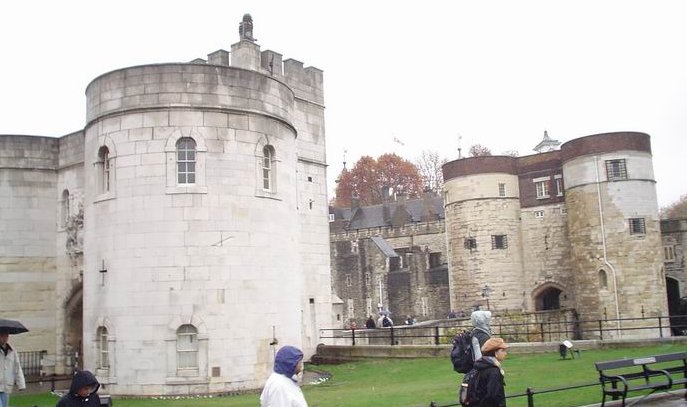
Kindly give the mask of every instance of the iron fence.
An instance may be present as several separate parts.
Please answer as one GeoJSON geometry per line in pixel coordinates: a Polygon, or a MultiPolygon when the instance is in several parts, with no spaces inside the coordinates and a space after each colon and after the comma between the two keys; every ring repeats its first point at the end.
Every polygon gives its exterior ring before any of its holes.
{"type": "MultiPolygon", "coordinates": [[[[601,386],[597,380],[596,382],[592,382],[586,383],[563,387],[550,388],[538,390],[531,388],[527,388],[525,392],[507,395],[506,399],[522,397],[527,397],[528,407],[535,407],[535,403],[534,396],[538,394],[542,394],[549,393],[571,390],[588,387],[596,387],[601,386]]],[[[440,405],[433,401],[432,401],[428,407],[451,407],[460,406],[460,403],[455,403],[440,405]]]]}
{"type": "MultiPolygon", "coordinates": [[[[614,318],[586,320],[553,320],[537,322],[503,322],[492,325],[492,335],[502,337],[509,342],[549,342],[566,340],[595,339],[602,340],[615,339],[632,334],[655,337],[687,335],[687,315],[674,315],[669,317],[665,316],[626,318],[612,319],[614,318]]],[[[453,320],[443,320],[438,324],[431,326],[414,325],[369,329],[320,329],[320,339],[332,339],[336,344],[351,345],[363,344],[376,345],[437,345],[450,343],[454,335],[460,330],[470,328],[464,324],[466,320],[458,320],[452,323],[453,320]]]]}
{"type": "Polygon", "coordinates": [[[34,377],[41,375],[41,362],[43,358],[47,355],[47,351],[43,350],[44,351],[35,351],[19,352],[18,355],[20,360],[21,366],[25,376],[34,377]]]}

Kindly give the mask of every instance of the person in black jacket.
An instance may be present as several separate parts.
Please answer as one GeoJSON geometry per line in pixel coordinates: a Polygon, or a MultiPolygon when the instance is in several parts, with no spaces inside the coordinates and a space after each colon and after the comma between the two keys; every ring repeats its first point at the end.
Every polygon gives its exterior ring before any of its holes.
{"type": "Polygon", "coordinates": [[[481,348],[482,358],[475,362],[474,368],[477,372],[474,383],[475,387],[474,392],[474,403],[470,406],[481,407],[506,407],[504,372],[500,365],[506,357],[508,346],[502,338],[489,338],[481,348]]]}
{"type": "Polygon", "coordinates": [[[100,386],[99,383],[93,374],[89,371],[83,370],[84,371],[79,371],[74,374],[69,392],[62,396],[55,407],[100,407],[100,398],[96,393],[100,386]]]}

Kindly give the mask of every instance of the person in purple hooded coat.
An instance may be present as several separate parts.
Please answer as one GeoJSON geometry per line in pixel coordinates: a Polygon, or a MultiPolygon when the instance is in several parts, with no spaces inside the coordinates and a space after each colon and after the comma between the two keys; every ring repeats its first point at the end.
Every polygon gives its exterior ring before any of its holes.
{"type": "Polygon", "coordinates": [[[283,346],[277,353],[275,358],[274,371],[269,377],[260,396],[260,403],[261,407],[308,407],[307,403],[300,388],[296,377],[303,369],[303,352],[292,346],[283,346]]]}

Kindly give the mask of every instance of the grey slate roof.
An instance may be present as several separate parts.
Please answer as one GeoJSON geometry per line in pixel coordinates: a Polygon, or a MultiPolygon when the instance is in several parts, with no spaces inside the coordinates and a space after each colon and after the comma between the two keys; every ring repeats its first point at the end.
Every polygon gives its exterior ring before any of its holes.
{"type": "Polygon", "coordinates": [[[378,236],[374,236],[370,238],[382,252],[386,257],[399,257],[399,256],[395,251],[391,245],[385,241],[382,237],[378,236]]]}
{"type": "MultiPolygon", "coordinates": [[[[335,220],[347,220],[348,224],[345,229],[350,230],[389,226],[384,220],[384,204],[378,204],[354,209],[346,208],[333,208],[332,213],[335,213],[335,220]]],[[[409,213],[409,222],[421,222],[422,216],[425,212],[425,200],[430,209],[436,216],[436,220],[440,220],[444,219],[444,210],[443,199],[437,195],[432,197],[415,199],[405,201],[405,210],[409,213]]],[[[402,204],[398,201],[394,201],[385,204],[389,206],[389,215],[393,216],[397,209],[402,204]]]]}

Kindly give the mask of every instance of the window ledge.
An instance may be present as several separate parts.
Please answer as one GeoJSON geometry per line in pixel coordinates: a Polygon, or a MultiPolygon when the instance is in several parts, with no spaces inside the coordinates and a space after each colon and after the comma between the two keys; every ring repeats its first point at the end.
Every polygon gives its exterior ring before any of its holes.
{"type": "Polygon", "coordinates": [[[259,198],[265,198],[279,201],[283,200],[277,195],[279,194],[271,192],[265,191],[256,191],[256,192],[255,196],[259,198]]]}
{"type": "Polygon", "coordinates": [[[536,197],[536,199],[540,200],[545,199],[549,199],[550,197],[549,195],[545,195],[547,196],[536,197]]]}
{"type": "Polygon", "coordinates": [[[209,189],[205,186],[172,186],[170,187],[166,187],[165,193],[168,194],[207,194],[209,189]]]}
{"type": "Polygon", "coordinates": [[[97,195],[95,199],[94,198],[94,203],[96,203],[113,199],[115,198],[115,196],[114,192],[111,191],[109,192],[97,195]]]}
{"type": "Polygon", "coordinates": [[[208,384],[210,380],[206,377],[200,377],[196,376],[190,377],[176,376],[178,377],[168,377],[164,380],[166,384],[208,384]]]}
{"type": "Polygon", "coordinates": [[[96,376],[100,384],[116,384],[117,382],[117,377],[115,376],[109,376],[110,372],[109,369],[96,369],[96,376]]]}

